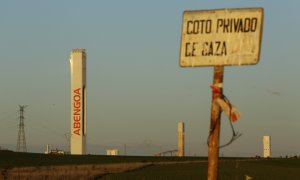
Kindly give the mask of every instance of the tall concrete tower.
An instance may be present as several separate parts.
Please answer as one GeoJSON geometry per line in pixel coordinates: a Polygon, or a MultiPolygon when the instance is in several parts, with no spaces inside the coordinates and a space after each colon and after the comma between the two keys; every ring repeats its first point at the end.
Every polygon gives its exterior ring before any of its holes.
{"type": "Polygon", "coordinates": [[[70,148],[71,154],[77,154],[81,155],[86,153],[86,127],[87,123],[86,116],[87,118],[86,107],[86,54],[85,49],[73,49],[70,56],[71,76],[71,150],[70,148]]]}
{"type": "Polygon", "coordinates": [[[271,137],[269,136],[263,136],[263,154],[264,158],[267,158],[271,156],[271,137]]]}
{"type": "Polygon", "coordinates": [[[178,125],[178,155],[179,157],[183,157],[184,155],[184,149],[185,151],[184,145],[185,147],[184,142],[184,122],[179,122],[178,125]]]}

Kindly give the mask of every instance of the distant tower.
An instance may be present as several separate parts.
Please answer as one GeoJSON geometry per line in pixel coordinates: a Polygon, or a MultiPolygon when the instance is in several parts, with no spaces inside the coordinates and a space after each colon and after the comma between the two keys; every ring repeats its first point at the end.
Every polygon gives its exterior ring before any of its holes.
{"type": "Polygon", "coordinates": [[[71,154],[80,154],[78,155],[86,154],[86,127],[87,123],[86,116],[87,118],[86,105],[86,54],[85,49],[73,49],[70,56],[71,76],[71,150],[71,154]]]}
{"type": "Polygon", "coordinates": [[[47,143],[46,148],[45,154],[49,154],[50,150],[49,149],[49,143],[48,145],[47,143]]]}
{"type": "Polygon", "coordinates": [[[269,158],[271,155],[271,137],[269,136],[263,136],[263,152],[264,158],[269,158]]]}
{"type": "Polygon", "coordinates": [[[66,150],[66,154],[70,154],[70,147],[71,135],[69,131],[68,133],[66,133],[64,134],[66,139],[67,144],[65,145],[67,146],[66,150]]]}
{"type": "Polygon", "coordinates": [[[19,129],[18,133],[17,146],[16,151],[19,152],[27,152],[26,141],[25,137],[24,122],[24,108],[28,107],[27,106],[23,106],[19,105],[20,111],[19,109],[20,114],[19,129]]]}
{"type": "Polygon", "coordinates": [[[178,155],[179,157],[183,157],[184,155],[184,149],[185,151],[184,145],[185,147],[184,142],[184,130],[185,132],[184,122],[179,122],[178,125],[178,155]]]}

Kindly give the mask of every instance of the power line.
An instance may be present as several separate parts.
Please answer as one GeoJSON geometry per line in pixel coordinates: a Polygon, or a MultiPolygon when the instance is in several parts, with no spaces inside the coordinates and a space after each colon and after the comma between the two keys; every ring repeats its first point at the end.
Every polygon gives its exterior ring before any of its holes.
{"type": "Polygon", "coordinates": [[[28,105],[23,106],[19,105],[20,111],[19,109],[20,114],[19,119],[20,117],[19,127],[17,143],[17,146],[16,151],[19,152],[27,152],[26,141],[25,137],[24,122],[24,110],[28,105]]]}

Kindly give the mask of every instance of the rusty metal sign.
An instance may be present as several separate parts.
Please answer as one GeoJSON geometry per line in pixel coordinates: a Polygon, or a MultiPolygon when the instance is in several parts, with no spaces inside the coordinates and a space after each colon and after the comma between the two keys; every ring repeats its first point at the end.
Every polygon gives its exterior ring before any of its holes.
{"type": "Polygon", "coordinates": [[[258,63],[260,55],[260,50],[262,34],[263,20],[263,8],[244,8],[242,9],[229,9],[205,10],[185,11],[183,15],[181,40],[180,57],[180,67],[213,66],[249,65],[253,65],[258,63]]]}

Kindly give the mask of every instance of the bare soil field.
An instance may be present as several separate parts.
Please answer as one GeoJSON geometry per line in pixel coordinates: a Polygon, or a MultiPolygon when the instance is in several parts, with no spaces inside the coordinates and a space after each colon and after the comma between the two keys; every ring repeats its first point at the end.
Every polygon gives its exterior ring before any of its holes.
{"type": "Polygon", "coordinates": [[[17,167],[9,169],[5,168],[0,169],[1,173],[1,179],[67,179],[65,180],[72,179],[93,179],[100,176],[107,174],[118,173],[129,171],[142,168],[150,165],[153,163],[141,163],[137,162],[135,163],[127,163],[105,164],[83,165],[69,165],[51,166],[21,167],[17,167]]]}
{"type": "Polygon", "coordinates": [[[42,179],[40,180],[49,179],[62,179],[66,180],[81,179],[92,179],[99,178],[103,176],[117,173],[121,173],[130,172],[136,170],[140,170],[146,167],[156,165],[161,165],[184,164],[189,164],[193,163],[206,162],[204,161],[190,161],[176,162],[137,162],[125,163],[103,164],[79,165],[70,165],[48,166],[22,167],[4,168],[0,169],[1,174],[0,179],[42,179]]]}

